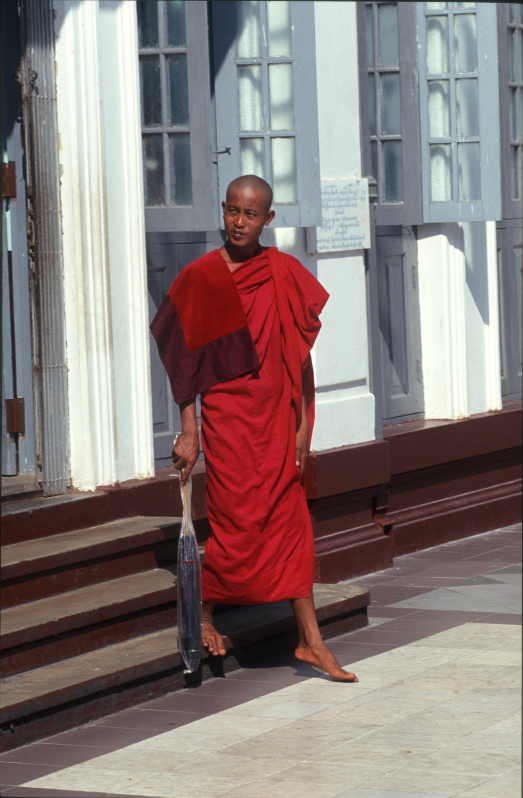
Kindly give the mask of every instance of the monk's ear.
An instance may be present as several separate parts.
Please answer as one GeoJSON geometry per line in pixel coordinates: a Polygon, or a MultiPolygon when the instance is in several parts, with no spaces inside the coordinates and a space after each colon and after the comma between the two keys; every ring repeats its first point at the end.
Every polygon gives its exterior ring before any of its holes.
{"type": "Polygon", "coordinates": [[[270,210],[267,215],[265,223],[265,226],[269,226],[275,217],[275,212],[274,210],[270,210]]]}
{"type": "Polygon", "coordinates": [[[222,206],[222,210],[225,210],[226,205],[226,201],[222,201],[221,206],[222,206]]]}

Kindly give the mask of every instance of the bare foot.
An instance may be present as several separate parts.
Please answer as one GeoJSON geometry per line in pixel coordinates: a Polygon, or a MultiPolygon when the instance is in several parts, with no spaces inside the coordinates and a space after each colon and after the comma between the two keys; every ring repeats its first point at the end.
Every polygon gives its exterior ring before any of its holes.
{"type": "Polygon", "coordinates": [[[209,653],[216,656],[220,655],[222,656],[226,655],[226,651],[223,639],[214,626],[211,621],[203,619],[202,624],[202,645],[208,649],[209,653]]]}
{"type": "Polygon", "coordinates": [[[300,660],[316,667],[329,675],[337,681],[354,682],[360,681],[354,673],[348,673],[342,669],[334,656],[325,645],[322,640],[316,647],[312,648],[308,647],[301,643],[295,651],[296,658],[300,660]]]}

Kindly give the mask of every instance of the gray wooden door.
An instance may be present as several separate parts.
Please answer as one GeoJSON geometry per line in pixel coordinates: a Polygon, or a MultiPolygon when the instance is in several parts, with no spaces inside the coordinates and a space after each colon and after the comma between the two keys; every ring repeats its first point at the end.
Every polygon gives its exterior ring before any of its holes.
{"type": "Polygon", "coordinates": [[[3,160],[7,178],[3,192],[2,211],[2,332],[3,336],[2,357],[2,476],[35,475],[35,439],[33,397],[29,280],[27,241],[28,230],[24,173],[24,153],[21,143],[21,103],[20,86],[13,78],[20,64],[18,11],[16,2],[7,2],[2,7],[4,33],[3,98],[4,138],[3,160]]]}
{"type": "Polygon", "coordinates": [[[521,398],[522,388],[522,234],[521,219],[498,221],[497,231],[499,303],[502,395],[505,401],[521,398]]]}
{"type": "MultiPolygon", "coordinates": [[[[223,243],[219,233],[190,233],[147,233],[147,266],[149,301],[149,316],[152,321],[172,282],[185,266],[223,243]]],[[[167,376],[158,354],[156,343],[150,334],[151,377],[152,391],[154,448],[155,464],[157,468],[171,465],[171,456],[174,434],[181,429],[179,410],[173,398],[167,376]]],[[[199,398],[198,400],[198,418],[199,416],[199,398]]]]}
{"type": "Polygon", "coordinates": [[[403,226],[376,226],[377,289],[378,293],[379,335],[381,354],[383,403],[383,423],[403,421],[422,416],[423,410],[423,391],[421,361],[421,345],[417,267],[417,243],[414,228],[403,226]]]}

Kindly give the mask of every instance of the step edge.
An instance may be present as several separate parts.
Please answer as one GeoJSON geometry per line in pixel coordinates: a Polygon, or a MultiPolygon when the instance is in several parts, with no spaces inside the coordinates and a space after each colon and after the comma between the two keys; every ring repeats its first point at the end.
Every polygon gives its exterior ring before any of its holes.
{"type": "MultiPolygon", "coordinates": [[[[236,651],[240,651],[243,647],[251,645],[261,640],[269,638],[274,634],[280,634],[295,628],[294,615],[271,622],[259,627],[254,627],[242,630],[231,636],[224,635],[224,640],[228,656],[236,651]],[[237,638],[248,636],[248,640],[243,642],[237,638]],[[256,632],[253,638],[252,632],[256,632]]],[[[45,698],[45,694],[41,696],[28,698],[16,704],[7,705],[0,709],[0,722],[7,722],[13,719],[14,715],[4,718],[4,714],[18,710],[17,718],[22,716],[21,709],[32,704],[37,700],[49,701],[48,707],[53,706],[51,697],[55,695],[63,696],[60,703],[65,703],[69,699],[65,697],[80,685],[85,685],[85,695],[92,691],[86,687],[94,684],[98,681],[117,678],[115,674],[109,672],[67,687],[56,688],[48,694],[50,699],[45,698]]],[[[131,670],[143,668],[145,673],[157,673],[183,664],[180,653],[176,650],[166,654],[162,654],[158,657],[147,659],[141,658],[128,668],[118,671],[118,681],[121,681],[121,674],[131,670]],[[165,666],[157,664],[168,660],[172,658],[177,661],[165,666]]],[[[364,610],[368,604],[360,602],[359,606],[353,606],[355,597],[327,605],[332,607],[332,613],[321,619],[323,622],[334,621],[343,617],[348,618],[352,616],[359,610],[364,610]]],[[[145,635],[140,637],[151,639],[159,634],[177,635],[175,626],[150,635],[145,635]]],[[[88,652],[72,659],[87,658],[91,652],[88,652]]],[[[210,655],[202,657],[202,662],[210,659],[210,655]]],[[[131,641],[125,641],[113,645],[117,646],[122,645],[131,641]]],[[[75,698],[81,698],[81,694],[75,694],[75,698]]],[[[53,664],[41,667],[51,668],[53,664]]],[[[39,705],[39,710],[46,708],[39,705]]],[[[15,679],[16,675],[7,678],[15,679]]],[[[134,642],[141,638],[133,638],[134,642]]],[[[63,664],[66,660],[62,660],[59,664],[63,664]]],[[[2,680],[6,687],[6,680],[2,680]]],[[[145,639],[143,644],[148,645],[145,639]]],[[[104,648],[112,648],[111,645],[104,648]]],[[[138,674],[135,678],[141,678],[138,674]]],[[[118,684],[115,680],[114,685],[118,684]]]]}
{"type": "MultiPolygon", "coordinates": [[[[45,572],[53,569],[47,565],[60,556],[60,563],[57,567],[81,562],[139,547],[151,543],[160,542],[164,539],[176,539],[178,531],[173,529],[173,534],[166,538],[162,538],[166,527],[175,527],[181,523],[181,519],[167,523],[163,527],[151,524],[151,528],[140,531],[131,531],[129,534],[96,543],[90,543],[86,540],[86,544],[73,549],[41,555],[36,557],[2,565],[0,571],[2,580],[14,579],[23,576],[45,572]],[[152,539],[141,542],[142,537],[152,539]]],[[[3,547],[4,553],[6,549],[27,544],[23,542],[3,547]]],[[[36,545],[49,538],[37,539],[29,542],[36,545]]],[[[72,532],[63,533],[63,536],[71,536],[72,532]]],[[[135,520],[143,517],[134,517],[130,520],[135,520]]],[[[85,530],[75,530],[75,532],[81,533],[85,530]]],[[[62,535],[51,536],[56,539],[62,535]]],[[[101,527],[92,527],[88,529],[97,529],[101,527]]]]}

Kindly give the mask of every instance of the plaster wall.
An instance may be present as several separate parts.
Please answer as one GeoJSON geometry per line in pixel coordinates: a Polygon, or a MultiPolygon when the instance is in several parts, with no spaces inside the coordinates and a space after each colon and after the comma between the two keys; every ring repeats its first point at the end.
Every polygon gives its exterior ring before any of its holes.
{"type": "Polygon", "coordinates": [[[421,225],[418,229],[418,261],[423,371],[425,399],[425,417],[432,419],[453,419],[502,408],[500,374],[496,236],[495,221],[421,225]]]}
{"type": "Polygon", "coordinates": [[[57,107],[60,151],[67,353],[69,374],[69,400],[72,484],[76,489],[89,490],[99,485],[154,476],[143,199],[135,3],[55,0],[57,107]]]}

